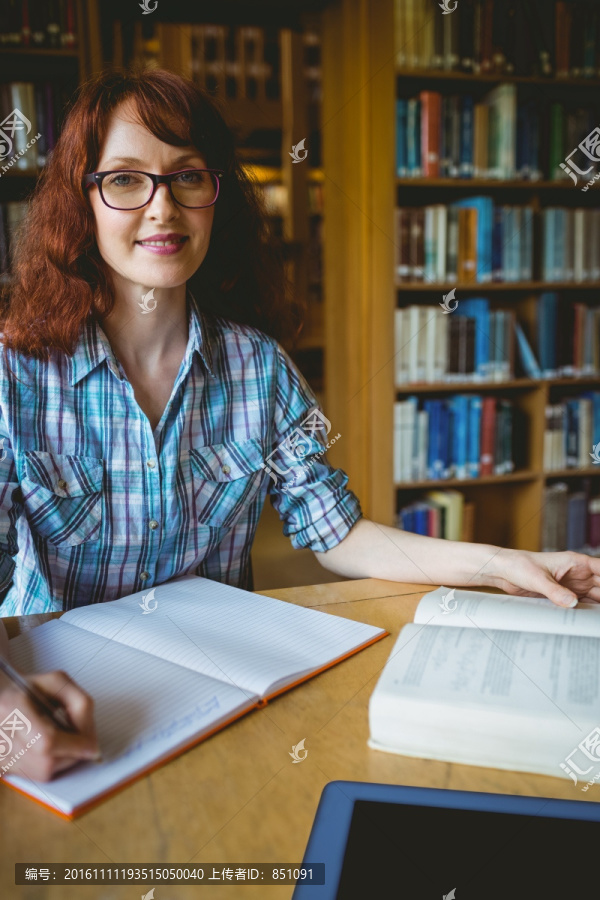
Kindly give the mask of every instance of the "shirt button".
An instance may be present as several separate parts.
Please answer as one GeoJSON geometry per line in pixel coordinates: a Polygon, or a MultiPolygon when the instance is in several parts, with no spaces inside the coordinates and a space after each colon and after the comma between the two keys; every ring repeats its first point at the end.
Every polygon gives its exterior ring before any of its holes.
{"type": "Polygon", "coordinates": [[[221,469],[222,472],[227,475],[228,474],[229,474],[231,470],[229,466],[227,465],[223,465],[221,469]]]}
{"type": "Polygon", "coordinates": [[[155,530],[159,525],[158,521],[154,519],[151,519],[148,523],[148,525],[151,530],[155,530]]]}
{"type": "Polygon", "coordinates": [[[60,479],[57,484],[58,488],[62,490],[65,490],[67,486],[67,482],[63,479],[60,479]]]}
{"type": "Polygon", "coordinates": [[[149,577],[149,572],[145,571],[142,571],[139,576],[140,580],[144,581],[148,579],[149,577]]]}
{"type": "Polygon", "coordinates": [[[150,468],[154,468],[155,466],[155,461],[153,460],[148,460],[147,463],[147,467],[150,468]]]}

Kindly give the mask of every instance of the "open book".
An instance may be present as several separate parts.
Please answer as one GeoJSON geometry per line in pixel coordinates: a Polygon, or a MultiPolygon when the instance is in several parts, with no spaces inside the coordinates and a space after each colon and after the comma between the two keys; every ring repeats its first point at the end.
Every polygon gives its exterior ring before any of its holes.
{"type": "Polygon", "coordinates": [[[113,601],[74,609],[9,641],[10,660],[28,675],[61,668],[93,697],[103,763],[83,763],[45,783],[7,773],[1,779],[69,818],[89,807],[91,803],[219,730],[243,714],[390,633],[383,629],[245,591],[196,576],[187,576],[150,590],[113,601]]]}
{"type": "Polygon", "coordinates": [[[370,747],[404,755],[572,778],[573,782],[586,782],[600,767],[600,605],[580,603],[575,609],[561,609],[544,598],[516,597],[440,587],[422,597],[412,623],[402,629],[369,703],[370,747]]]}

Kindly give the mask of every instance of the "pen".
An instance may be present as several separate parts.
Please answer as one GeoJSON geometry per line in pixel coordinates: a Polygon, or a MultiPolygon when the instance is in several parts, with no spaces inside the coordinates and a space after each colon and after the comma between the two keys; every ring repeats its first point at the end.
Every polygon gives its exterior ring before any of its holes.
{"type": "Polygon", "coordinates": [[[0,656],[0,672],[2,672],[20,688],[24,691],[27,695],[40,709],[44,713],[50,717],[58,727],[65,731],[73,732],[75,730],[63,705],[57,700],[45,694],[33,685],[10,664],[10,663],[0,656]]]}

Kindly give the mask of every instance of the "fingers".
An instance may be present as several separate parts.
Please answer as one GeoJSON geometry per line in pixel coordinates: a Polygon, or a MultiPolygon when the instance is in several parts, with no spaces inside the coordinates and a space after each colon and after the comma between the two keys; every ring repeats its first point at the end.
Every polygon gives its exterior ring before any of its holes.
{"type": "Polygon", "coordinates": [[[73,733],[56,728],[52,748],[54,757],[91,759],[97,757],[99,753],[94,717],[94,706],[92,698],[76,684],[66,673],[58,671],[32,677],[30,680],[45,693],[62,703],[75,730],[73,733]]]}

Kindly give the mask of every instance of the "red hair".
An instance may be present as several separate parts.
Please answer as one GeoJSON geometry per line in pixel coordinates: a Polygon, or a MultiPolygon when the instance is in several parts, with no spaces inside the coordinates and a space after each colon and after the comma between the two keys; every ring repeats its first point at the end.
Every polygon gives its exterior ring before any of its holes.
{"type": "Polygon", "coordinates": [[[124,101],[134,102],[140,122],[162,141],[175,146],[194,146],[204,157],[208,168],[224,169],[207,256],[188,283],[201,306],[227,318],[255,326],[285,343],[300,331],[300,305],[291,300],[281,254],[274,244],[268,219],[254,187],[242,169],[235,152],[233,135],[214,100],[189,80],[167,70],[155,69],[140,71],[106,71],[82,86],[66,119],[62,133],[37,184],[16,242],[13,282],[3,290],[0,330],[5,346],[38,358],[47,358],[51,347],[72,355],[85,320],[90,315],[104,317],[112,310],[115,300],[111,271],[97,251],[93,212],[81,182],[84,175],[96,170],[111,113],[124,101]]]}

